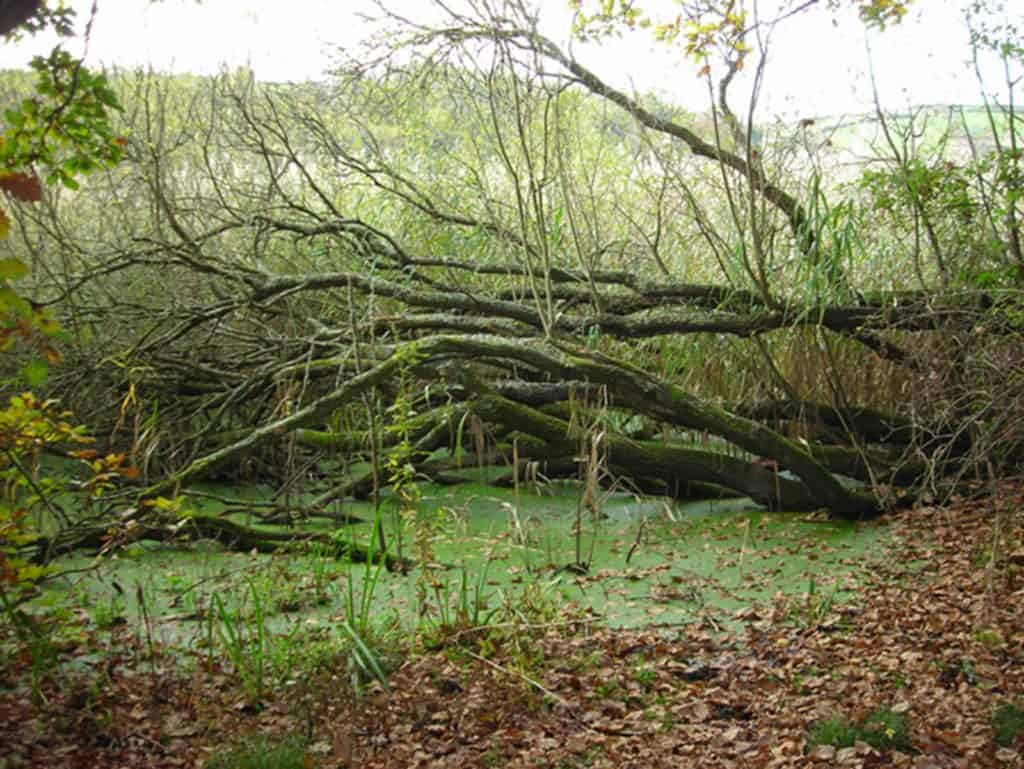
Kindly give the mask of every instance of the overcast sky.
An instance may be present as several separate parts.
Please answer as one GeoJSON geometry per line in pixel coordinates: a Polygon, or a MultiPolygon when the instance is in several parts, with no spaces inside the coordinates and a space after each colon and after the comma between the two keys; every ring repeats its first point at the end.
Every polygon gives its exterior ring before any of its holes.
{"type": "MultiPolygon", "coordinates": [[[[128,67],[148,64],[157,69],[211,73],[223,66],[250,65],[261,79],[281,81],[317,78],[330,66],[338,46],[352,48],[367,31],[356,12],[372,8],[367,0],[202,0],[164,0],[156,5],[142,0],[100,0],[89,50],[89,61],[128,67]]],[[[836,20],[826,10],[816,10],[787,21],[774,38],[761,114],[820,115],[866,111],[870,106],[870,86],[866,73],[865,31],[850,15],[836,20]]],[[[884,103],[898,109],[910,103],[978,103],[978,86],[971,70],[962,7],[966,0],[916,0],[911,17],[899,27],[871,36],[871,48],[884,103]]],[[[620,86],[649,90],[695,110],[707,105],[706,87],[694,74],[694,66],[641,33],[625,40],[606,42],[601,49],[574,44],[574,53],[603,77],[620,86]]],[[[568,0],[542,0],[543,31],[564,41],[569,26],[568,0]]],[[[34,39],[0,48],[0,67],[22,67],[32,54],[50,49],[53,39],[34,39]]],[[[390,6],[409,14],[422,13],[429,0],[389,0],[390,6]]],[[[92,0],[70,0],[85,19],[92,0]]],[[[993,66],[987,70],[994,92],[1002,72],[993,66]]],[[[648,0],[647,8],[667,0],[648,0]]],[[[761,0],[765,10],[777,2],[761,0]]]]}

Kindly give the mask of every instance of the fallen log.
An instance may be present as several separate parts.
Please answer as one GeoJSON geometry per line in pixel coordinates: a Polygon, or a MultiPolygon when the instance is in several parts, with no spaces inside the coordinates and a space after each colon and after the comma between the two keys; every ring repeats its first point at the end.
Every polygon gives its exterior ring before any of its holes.
{"type": "MultiPolygon", "coordinates": [[[[113,544],[125,544],[132,541],[149,540],[163,542],[178,542],[187,538],[215,540],[229,549],[241,551],[254,551],[268,554],[305,548],[314,543],[335,558],[346,558],[356,563],[381,562],[382,554],[356,542],[319,533],[284,532],[252,528],[227,518],[203,514],[190,516],[176,521],[162,521],[129,522],[125,525],[110,525],[94,524],[83,527],[70,527],[52,537],[41,537],[33,543],[32,562],[46,563],[61,555],[82,549],[100,552],[113,544]]],[[[413,562],[386,552],[382,559],[389,571],[407,570],[413,562]]]]}
{"type": "MultiPolygon", "coordinates": [[[[804,511],[818,509],[820,505],[804,484],[780,475],[756,463],[705,450],[667,446],[650,441],[639,441],[606,432],[602,440],[607,442],[609,468],[614,472],[629,477],[649,478],[655,476],[664,480],[666,484],[706,483],[736,491],[773,510],[804,511]]],[[[551,457],[555,459],[573,455],[578,440],[572,433],[567,422],[529,407],[513,402],[494,393],[483,393],[473,400],[472,409],[481,417],[509,428],[513,426],[535,440],[524,441],[522,452],[531,458],[551,457]]]]}

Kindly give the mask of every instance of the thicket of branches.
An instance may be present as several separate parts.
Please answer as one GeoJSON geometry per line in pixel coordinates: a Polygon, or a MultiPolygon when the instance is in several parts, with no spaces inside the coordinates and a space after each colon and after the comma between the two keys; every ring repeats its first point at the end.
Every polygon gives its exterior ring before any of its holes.
{"type": "Polygon", "coordinates": [[[816,510],[859,519],[894,501],[893,487],[943,489],[965,480],[1015,472],[1021,458],[1024,370],[1021,355],[1021,115],[994,103],[981,110],[877,115],[871,161],[849,170],[823,126],[758,125],[728,108],[731,73],[716,84],[712,113],[698,116],[615,88],[541,34],[524,8],[510,2],[497,11],[452,16],[427,29],[391,17],[387,43],[343,64],[328,84],[269,85],[238,71],[211,79],[118,73],[127,160],[74,191],[50,189],[42,205],[18,207],[15,249],[34,264],[30,293],[62,318],[65,362],[48,385],[108,445],[128,451],[150,496],[209,475],[269,478],[296,490],[309,473],[365,456],[379,465],[364,475],[338,477],[332,489],[305,507],[319,511],[338,496],[367,494],[392,478],[395,454],[422,476],[443,478],[466,449],[522,475],[535,472],[680,497],[741,493],[773,509],[816,510]]]}

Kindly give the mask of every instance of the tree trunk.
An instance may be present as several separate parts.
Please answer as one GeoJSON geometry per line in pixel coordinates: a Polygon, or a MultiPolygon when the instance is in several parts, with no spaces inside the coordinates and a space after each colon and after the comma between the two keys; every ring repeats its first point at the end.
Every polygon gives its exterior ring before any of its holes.
{"type": "MultiPolygon", "coordinates": [[[[206,515],[196,515],[177,522],[150,522],[136,527],[130,533],[133,540],[152,540],[165,542],[178,540],[190,534],[195,538],[212,539],[233,550],[271,553],[305,547],[312,543],[318,544],[335,557],[365,563],[371,558],[370,550],[364,545],[349,541],[336,539],[325,534],[303,534],[255,529],[225,518],[206,515]]],[[[73,527],[52,538],[42,538],[34,542],[33,561],[45,563],[58,556],[81,549],[97,551],[107,546],[111,539],[111,528],[106,526],[73,527]]],[[[392,571],[408,568],[412,563],[386,552],[382,558],[387,568],[392,571]]],[[[378,551],[371,554],[375,563],[383,556],[378,551]]]]}

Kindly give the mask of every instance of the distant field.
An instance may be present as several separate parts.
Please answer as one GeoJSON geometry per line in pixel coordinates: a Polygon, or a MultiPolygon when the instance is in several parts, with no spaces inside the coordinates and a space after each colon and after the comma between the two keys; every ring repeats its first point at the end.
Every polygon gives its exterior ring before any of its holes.
{"type": "MultiPolygon", "coordinates": [[[[953,157],[970,152],[968,137],[972,139],[979,152],[983,153],[994,148],[992,125],[993,121],[1000,138],[1008,137],[1010,116],[993,107],[992,123],[985,108],[980,105],[931,105],[921,107],[915,111],[888,116],[890,131],[897,143],[901,143],[900,135],[910,136],[918,148],[926,151],[939,149],[944,141],[948,142],[947,152],[953,157]]],[[[874,114],[835,116],[818,119],[814,126],[815,132],[823,139],[827,138],[837,150],[859,156],[876,155],[872,148],[885,147],[885,138],[881,123],[874,114]]]]}

